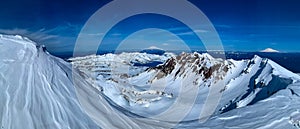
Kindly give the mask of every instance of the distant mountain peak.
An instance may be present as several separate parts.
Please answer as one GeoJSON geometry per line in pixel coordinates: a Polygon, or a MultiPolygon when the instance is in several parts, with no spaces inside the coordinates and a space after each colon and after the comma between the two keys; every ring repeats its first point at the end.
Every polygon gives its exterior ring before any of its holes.
{"type": "Polygon", "coordinates": [[[152,49],[163,50],[163,49],[156,46],[151,46],[145,49],[152,49]]]}
{"type": "Polygon", "coordinates": [[[266,49],[259,52],[273,52],[278,53],[280,51],[270,48],[266,48],[266,49]]]}
{"type": "Polygon", "coordinates": [[[165,52],[166,51],[162,49],[155,46],[150,46],[150,47],[145,49],[140,52],[145,53],[152,54],[163,55],[165,52]]]}

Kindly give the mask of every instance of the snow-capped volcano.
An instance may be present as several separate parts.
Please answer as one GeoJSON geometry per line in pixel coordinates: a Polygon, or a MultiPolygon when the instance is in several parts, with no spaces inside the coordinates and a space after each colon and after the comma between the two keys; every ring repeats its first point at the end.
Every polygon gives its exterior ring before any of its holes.
{"type": "Polygon", "coordinates": [[[159,48],[155,46],[151,46],[141,51],[141,53],[155,54],[159,55],[163,55],[165,52],[166,51],[161,48],[159,48]]]}
{"type": "Polygon", "coordinates": [[[280,66],[273,61],[256,56],[252,59],[236,61],[231,59],[225,60],[212,57],[208,54],[190,53],[183,53],[179,55],[168,53],[160,55],[141,53],[131,53],[94,55],[69,59],[70,63],[51,55],[35,43],[28,39],[20,36],[14,36],[0,35],[0,106],[1,128],[124,128],[233,128],[293,128],[299,126],[300,94],[300,77],[280,66]],[[199,122],[199,118],[203,118],[203,123],[199,122]],[[154,62],[158,65],[148,65],[154,62]],[[211,117],[205,118],[210,113],[211,117]]]}
{"type": "Polygon", "coordinates": [[[278,53],[279,51],[271,48],[267,48],[261,51],[259,52],[269,52],[278,53]]]}

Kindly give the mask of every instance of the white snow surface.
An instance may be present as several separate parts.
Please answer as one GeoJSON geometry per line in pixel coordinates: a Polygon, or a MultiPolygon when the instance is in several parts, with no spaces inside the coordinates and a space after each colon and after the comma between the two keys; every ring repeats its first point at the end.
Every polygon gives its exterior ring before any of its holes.
{"type": "Polygon", "coordinates": [[[278,53],[280,51],[270,48],[266,48],[266,49],[259,52],[273,52],[278,53]]]}
{"type": "Polygon", "coordinates": [[[0,35],[0,106],[1,128],[111,128],[211,128],[215,129],[234,128],[292,129],[299,125],[298,113],[300,109],[300,76],[289,71],[270,60],[256,56],[252,59],[236,61],[231,59],[226,60],[214,58],[208,54],[190,53],[183,53],[178,56],[168,53],[162,56],[142,53],[131,53],[96,55],[72,58],[70,63],[51,55],[32,41],[21,36],[0,35]],[[198,122],[202,109],[206,110],[207,106],[206,99],[210,90],[222,83],[225,87],[219,91],[222,95],[216,106],[211,105],[207,107],[215,110],[210,111],[213,115],[203,123],[198,122]],[[145,66],[133,66],[134,63],[148,63],[155,61],[165,62],[157,67],[149,68],[145,66]],[[173,106],[176,113],[163,114],[167,109],[173,106]],[[174,123],[182,114],[186,114],[180,123],[174,123]],[[150,116],[162,114],[161,119],[154,119],[150,116]],[[131,118],[142,115],[143,120],[131,118]]]}
{"type": "Polygon", "coordinates": [[[0,35],[0,97],[0,118],[1,116],[0,125],[2,129],[8,129],[12,128],[16,129],[27,128],[25,129],[42,128],[99,128],[84,112],[77,101],[75,92],[69,77],[69,73],[66,72],[71,65],[62,60],[43,52],[42,48],[38,48],[34,42],[20,36],[14,36],[0,35]]]}

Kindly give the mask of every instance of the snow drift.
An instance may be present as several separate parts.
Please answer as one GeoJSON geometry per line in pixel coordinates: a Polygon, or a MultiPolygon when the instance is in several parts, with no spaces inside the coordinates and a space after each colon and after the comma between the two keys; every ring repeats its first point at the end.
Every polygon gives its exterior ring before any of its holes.
{"type": "Polygon", "coordinates": [[[12,128],[18,129],[23,128],[31,129],[36,128],[98,128],[98,126],[85,114],[77,100],[76,94],[70,77],[72,77],[70,70],[71,65],[56,57],[52,56],[45,51],[45,48],[36,44],[28,39],[20,36],[14,36],[0,35],[0,106],[0,115],[1,119],[0,124],[1,128],[5,129],[12,128]]]}

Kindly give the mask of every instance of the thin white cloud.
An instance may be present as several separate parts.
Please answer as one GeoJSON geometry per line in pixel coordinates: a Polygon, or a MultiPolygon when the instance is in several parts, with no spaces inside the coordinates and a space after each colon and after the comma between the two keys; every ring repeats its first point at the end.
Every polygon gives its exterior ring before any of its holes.
{"type": "Polygon", "coordinates": [[[174,28],[164,29],[157,29],[157,30],[152,32],[152,33],[157,34],[164,33],[166,31],[177,31],[182,32],[177,34],[178,35],[191,35],[194,33],[192,32],[197,33],[205,33],[209,32],[208,30],[200,29],[191,31],[186,27],[172,27],[174,28]]]}
{"type": "Polygon", "coordinates": [[[195,33],[206,33],[210,31],[204,30],[194,30],[195,33]]]}
{"type": "Polygon", "coordinates": [[[232,26],[223,24],[224,25],[220,24],[222,25],[214,25],[215,27],[224,28],[228,28],[226,29],[231,28],[232,28],[232,26]]]}
{"type": "Polygon", "coordinates": [[[272,42],[269,44],[273,45],[277,45],[277,42],[272,42]]]}
{"type": "Polygon", "coordinates": [[[206,33],[210,31],[204,30],[193,30],[195,31],[191,31],[179,33],[176,35],[193,35],[194,33],[197,34],[202,33],[206,33]]]}
{"type": "Polygon", "coordinates": [[[184,42],[182,40],[178,39],[169,39],[168,42],[184,42]]]}
{"type": "Polygon", "coordinates": [[[166,43],[161,44],[164,46],[168,46],[170,44],[166,43]]]}
{"type": "Polygon", "coordinates": [[[92,36],[101,36],[105,34],[103,33],[89,33],[85,35],[92,36]]]}
{"type": "Polygon", "coordinates": [[[43,42],[46,41],[54,39],[58,37],[59,36],[55,35],[49,34],[49,30],[48,32],[47,30],[43,28],[37,31],[33,32],[30,31],[26,29],[22,29],[17,28],[13,29],[0,29],[0,33],[2,33],[12,35],[20,35],[25,36],[35,41],[43,42]]]}
{"type": "Polygon", "coordinates": [[[115,36],[119,36],[123,34],[118,33],[114,33],[111,35],[115,36]]]}

